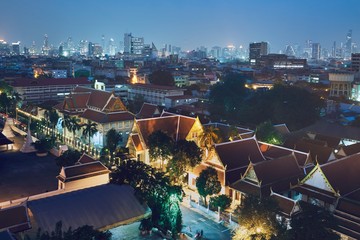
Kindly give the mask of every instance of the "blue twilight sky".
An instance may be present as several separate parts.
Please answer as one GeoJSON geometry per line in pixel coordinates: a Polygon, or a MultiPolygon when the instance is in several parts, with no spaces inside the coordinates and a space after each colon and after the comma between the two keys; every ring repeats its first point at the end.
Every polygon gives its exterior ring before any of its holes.
{"type": "Polygon", "coordinates": [[[277,52],[285,48],[286,44],[303,44],[309,39],[315,42],[320,42],[322,46],[331,49],[333,41],[339,42],[345,42],[346,35],[349,29],[353,30],[353,42],[360,44],[360,0],[229,0],[92,0],[1,0],[0,7],[0,39],[4,39],[9,42],[21,41],[23,46],[30,46],[32,41],[36,42],[37,48],[42,45],[44,33],[48,33],[50,44],[57,45],[71,36],[76,44],[80,39],[101,43],[101,35],[105,35],[106,43],[111,37],[118,43],[123,40],[123,33],[130,32],[135,36],[144,37],[146,43],[154,42],[159,49],[164,43],[180,46],[184,50],[190,50],[200,46],[225,46],[230,44],[248,47],[249,42],[260,41],[268,41],[271,45],[271,52],[277,52]]]}

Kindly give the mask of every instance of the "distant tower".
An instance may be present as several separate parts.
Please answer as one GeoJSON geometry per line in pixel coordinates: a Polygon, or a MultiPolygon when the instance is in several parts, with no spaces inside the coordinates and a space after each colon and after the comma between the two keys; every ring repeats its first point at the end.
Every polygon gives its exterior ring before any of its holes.
{"type": "Polygon", "coordinates": [[[352,51],[352,30],[350,29],[347,34],[346,36],[345,51],[345,58],[349,59],[351,55],[352,51]]]}
{"type": "Polygon", "coordinates": [[[105,49],[105,37],[106,36],[102,35],[101,42],[101,46],[104,52],[107,53],[107,51],[105,49]]]}
{"type": "Polygon", "coordinates": [[[125,33],[124,36],[124,53],[125,53],[129,54],[131,51],[131,40],[132,36],[131,33],[125,33]]]}
{"type": "Polygon", "coordinates": [[[320,43],[312,43],[312,59],[317,60],[319,60],[321,55],[321,47],[320,43]]]}
{"type": "Polygon", "coordinates": [[[295,52],[292,46],[291,45],[287,45],[285,50],[285,54],[288,56],[295,56],[295,52]]]}
{"type": "Polygon", "coordinates": [[[44,36],[44,41],[42,49],[42,54],[45,55],[49,55],[50,48],[49,45],[48,40],[48,36],[46,33],[44,36]]]}
{"type": "Polygon", "coordinates": [[[17,42],[13,43],[12,44],[12,55],[20,55],[20,41],[17,42]]]}

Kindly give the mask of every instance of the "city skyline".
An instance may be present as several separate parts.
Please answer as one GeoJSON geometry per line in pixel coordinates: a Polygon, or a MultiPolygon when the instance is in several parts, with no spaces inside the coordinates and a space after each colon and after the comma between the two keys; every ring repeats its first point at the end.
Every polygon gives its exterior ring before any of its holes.
{"type": "Polygon", "coordinates": [[[211,47],[233,45],[237,47],[241,45],[247,48],[250,42],[266,41],[270,43],[270,52],[278,52],[285,49],[286,44],[296,44],[303,45],[307,39],[319,43],[329,50],[335,40],[338,45],[345,43],[347,32],[351,29],[353,33],[352,38],[353,42],[359,42],[360,27],[357,23],[360,15],[360,2],[354,0],[346,1],[346,11],[338,11],[340,3],[335,1],[328,2],[323,0],[312,2],[308,0],[289,3],[283,0],[272,2],[262,1],[252,2],[228,1],[224,2],[216,1],[167,1],[163,0],[149,1],[140,0],[136,4],[113,1],[100,2],[94,1],[83,1],[71,2],[39,0],[30,4],[24,0],[3,2],[3,9],[8,9],[0,15],[0,38],[10,42],[21,41],[22,46],[30,47],[34,40],[38,48],[42,46],[45,33],[49,38],[49,43],[57,46],[71,36],[75,43],[84,40],[101,43],[103,34],[108,42],[112,37],[117,45],[123,40],[124,33],[131,32],[135,36],[144,37],[146,43],[154,42],[159,49],[165,44],[170,44],[181,47],[185,50],[191,50],[201,46],[211,47]]]}

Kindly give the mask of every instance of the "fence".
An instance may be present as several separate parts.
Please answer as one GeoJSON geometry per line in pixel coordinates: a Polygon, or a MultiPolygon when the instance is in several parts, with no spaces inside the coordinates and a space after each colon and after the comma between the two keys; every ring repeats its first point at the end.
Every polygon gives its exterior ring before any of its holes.
{"type": "Polygon", "coordinates": [[[190,197],[189,202],[190,206],[198,210],[212,218],[220,223],[224,224],[225,225],[230,228],[234,229],[234,228],[238,227],[238,216],[228,212],[224,211],[219,213],[218,211],[213,211],[211,210],[207,207],[203,205],[202,205],[201,201],[196,202],[192,199],[190,197]]]}

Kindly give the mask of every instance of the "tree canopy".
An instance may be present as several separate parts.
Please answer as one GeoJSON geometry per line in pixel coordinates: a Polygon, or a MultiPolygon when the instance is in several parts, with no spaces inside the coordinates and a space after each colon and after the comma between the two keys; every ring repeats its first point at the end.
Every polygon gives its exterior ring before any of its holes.
{"type": "Polygon", "coordinates": [[[120,141],[122,141],[122,135],[117,131],[113,128],[109,130],[106,135],[106,146],[109,150],[111,154],[115,151],[120,141]]]}
{"type": "Polygon", "coordinates": [[[163,70],[157,70],[155,71],[149,75],[149,80],[151,84],[167,86],[175,86],[175,83],[174,78],[171,73],[171,72],[163,70]]]}
{"type": "Polygon", "coordinates": [[[195,142],[192,141],[182,140],[177,141],[175,144],[173,152],[173,155],[169,162],[167,166],[168,172],[170,177],[173,182],[182,182],[184,174],[190,168],[192,168],[201,163],[202,159],[202,150],[197,146],[195,142]]]}
{"type": "Polygon", "coordinates": [[[318,206],[303,202],[300,203],[302,211],[294,216],[291,221],[291,228],[287,232],[287,239],[301,240],[303,239],[310,240],[323,239],[336,240],[340,239],[340,236],[331,230],[337,228],[337,222],[334,216],[328,211],[318,206]]]}
{"type": "Polygon", "coordinates": [[[307,90],[291,86],[275,85],[274,89],[264,92],[257,92],[252,96],[244,101],[237,115],[238,120],[242,123],[256,125],[269,120],[273,123],[277,124],[282,123],[286,123],[291,130],[296,130],[312,124],[320,117],[320,111],[323,106],[323,101],[317,96],[307,91],[307,90]]]}
{"type": "Polygon", "coordinates": [[[221,185],[218,179],[217,171],[213,168],[212,167],[208,167],[202,171],[199,176],[196,180],[196,185],[198,192],[203,198],[205,205],[207,204],[206,197],[210,195],[218,194],[221,190],[221,185]]]}
{"type": "Polygon", "coordinates": [[[170,158],[172,154],[173,148],[173,141],[171,137],[170,137],[165,133],[160,130],[158,130],[149,135],[148,140],[149,154],[152,161],[155,161],[160,160],[162,165],[164,160],[166,160],[170,158]]]}
{"type": "Polygon", "coordinates": [[[230,122],[237,122],[252,127],[269,120],[276,124],[281,123],[286,123],[291,130],[296,130],[312,124],[320,117],[320,110],[324,105],[319,96],[299,87],[282,85],[275,85],[273,89],[266,91],[252,91],[245,88],[245,77],[234,73],[228,73],[221,82],[211,87],[209,99],[209,108],[211,115],[211,119],[216,121],[221,120],[226,120],[230,122]]]}
{"type": "Polygon", "coordinates": [[[264,197],[260,198],[252,195],[248,195],[243,201],[242,204],[237,211],[239,215],[239,226],[235,233],[233,240],[263,240],[276,239],[275,236],[277,236],[281,229],[281,226],[275,217],[278,212],[278,206],[277,201],[269,197],[264,197]]]}
{"type": "Polygon", "coordinates": [[[247,97],[248,93],[247,89],[245,87],[245,78],[241,74],[230,73],[225,75],[223,81],[218,83],[212,87],[211,86],[209,99],[210,107],[209,109],[212,117],[214,120],[225,119],[233,119],[237,114],[245,97],[247,97]]]}
{"type": "Polygon", "coordinates": [[[283,142],[283,138],[281,134],[277,131],[271,122],[272,121],[266,121],[266,122],[259,124],[256,128],[256,138],[261,141],[268,143],[277,145],[281,145],[283,142]]]}
{"type": "Polygon", "coordinates": [[[57,166],[62,167],[73,166],[80,158],[82,154],[78,151],[76,150],[72,150],[70,149],[66,151],[61,155],[55,159],[55,161],[57,166]]]}
{"type": "Polygon", "coordinates": [[[116,184],[129,184],[135,189],[135,193],[139,200],[143,202],[145,201],[152,211],[151,224],[147,221],[147,226],[152,224],[157,227],[165,231],[169,230],[174,234],[180,232],[182,227],[181,222],[182,220],[179,202],[182,201],[182,188],[179,186],[171,185],[169,178],[163,172],[159,172],[150,166],[140,161],[127,160],[114,171],[111,176],[111,181],[116,184]]]}

